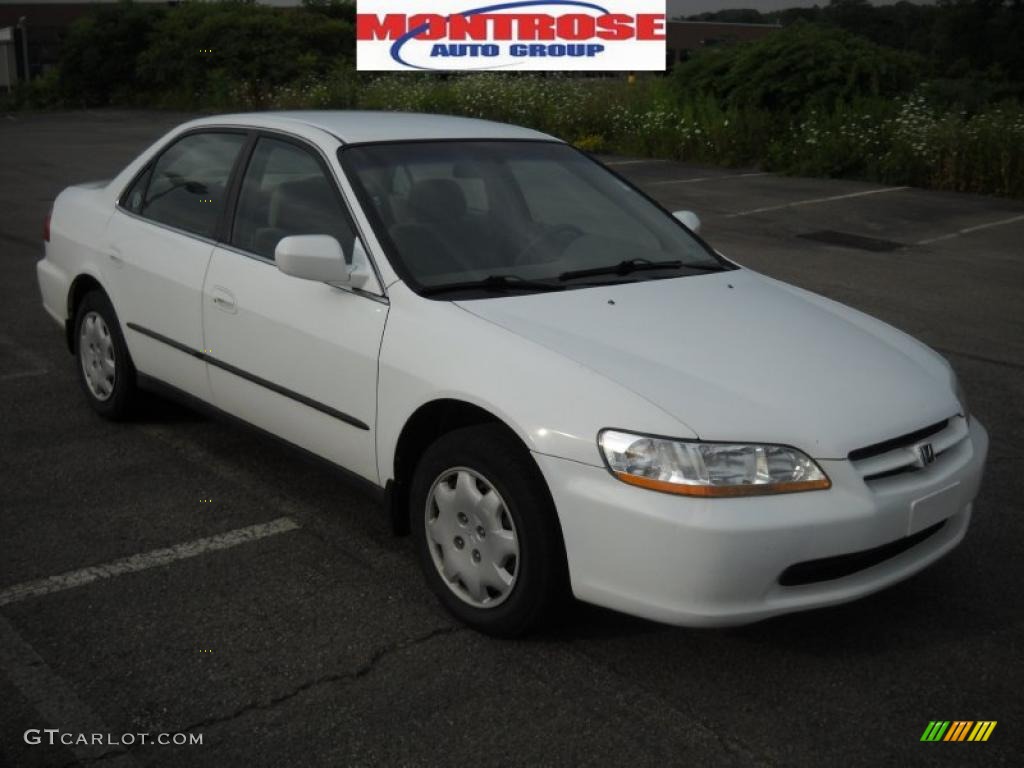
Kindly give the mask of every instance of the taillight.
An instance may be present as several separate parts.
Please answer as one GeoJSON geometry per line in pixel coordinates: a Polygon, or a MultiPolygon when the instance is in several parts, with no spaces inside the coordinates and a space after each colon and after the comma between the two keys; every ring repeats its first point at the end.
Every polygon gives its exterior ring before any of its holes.
{"type": "Polygon", "coordinates": [[[52,207],[46,215],[44,220],[43,233],[43,237],[45,242],[49,242],[50,240],[51,219],[52,215],[52,207]]]}

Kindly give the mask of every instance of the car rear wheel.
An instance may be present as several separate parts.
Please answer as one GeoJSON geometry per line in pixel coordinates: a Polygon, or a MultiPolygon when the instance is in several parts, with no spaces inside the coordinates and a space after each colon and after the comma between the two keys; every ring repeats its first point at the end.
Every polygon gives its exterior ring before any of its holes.
{"type": "Polygon", "coordinates": [[[424,454],[416,469],[410,494],[412,527],[420,561],[428,583],[444,606],[460,620],[481,631],[500,636],[517,636],[540,624],[567,593],[564,547],[553,504],[538,468],[526,448],[501,426],[485,425],[461,429],[440,437],[424,454]]]}
{"type": "Polygon", "coordinates": [[[106,418],[116,420],[124,418],[128,413],[135,397],[135,370],[129,355],[115,312],[106,295],[99,291],[91,291],[79,303],[75,317],[75,348],[79,381],[90,405],[98,413],[106,418]]]}

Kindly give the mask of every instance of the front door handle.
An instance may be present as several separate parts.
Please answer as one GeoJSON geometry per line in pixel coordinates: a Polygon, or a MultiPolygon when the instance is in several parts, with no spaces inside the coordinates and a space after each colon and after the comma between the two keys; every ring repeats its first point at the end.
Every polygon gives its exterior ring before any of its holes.
{"type": "Polygon", "coordinates": [[[236,300],[233,294],[226,289],[220,286],[216,286],[211,289],[211,296],[213,304],[219,309],[226,312],[234,314],[237,310],[236,300]]]}

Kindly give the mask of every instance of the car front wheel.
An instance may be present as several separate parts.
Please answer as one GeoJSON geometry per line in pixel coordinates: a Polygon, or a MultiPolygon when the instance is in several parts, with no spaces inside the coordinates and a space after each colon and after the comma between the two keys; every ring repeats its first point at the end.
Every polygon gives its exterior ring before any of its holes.
{"type": "Polygon", "coordinates": [[[502,427],[489,425],[461,429],[440,437],[424,454],[416,470],[411,491],[411,520],[419,557],[428,583],[445,607],[461,621],[483,632],[503,636],[517,636],[540,624],[567,593],[564,547],[554,508],[540,472],[526,448],[502,427]]]}

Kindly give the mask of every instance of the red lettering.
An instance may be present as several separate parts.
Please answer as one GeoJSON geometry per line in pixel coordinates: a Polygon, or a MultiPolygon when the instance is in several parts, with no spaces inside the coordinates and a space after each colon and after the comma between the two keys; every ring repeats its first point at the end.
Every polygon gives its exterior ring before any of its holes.
{"type": "Polygon", "coordinates": [[[559,39],[566,40],[576,40],[589,39],[593,37],[595,33],[595,18],[589,15],[577,14],[568,14],[559,17],[557,26],[559,39]]]}
{"type": "Polygon", "coordinates": [[[505,14],[498,14],[489,17],[493,24],[492,34],[495,40],[509,40],[513,38],[513,16],[505,14]]]}
{"type": "Polygon", "coordinates": [[[636,31],[636,39],[641,40],[665,40],[665,18],[663,14],[640,14],[637,16],[636,31]]]}
{"type": "Polygon", "coordinates": [[[408,16],[401,14],[357,14],[357,40],[397,40],[410,30],[425,27],[415,38],[419,40],[537,40],[541,41],[598,39],[605,40],[623,40],[634,39],[646,41],[665,39],[665,16],[661,14],[605,14],[597,17],[585,14],[564,14],[557,16],[545,14],[512,14],[497,13],[466,16],[455,14],[449,17],[438,14],[419,14],[408,16]]]}
{"type": "Polygon", "coordinates": [[[554,17],[544,14],[519,15],[518,20],[517,38],[521,40],[555,40],[555,21],[554,17]]]}
{"type": "Polygon", "coordinates": [[[599,39],[608,40],[620,40],[629,39],[634,36],[633,27],[633,17],[626,14],[606,14],[597,18],[597,25],[598,29],[596,35],[599,39]]]}
{"type": "Polygon", "coordinates": [[[488,40],[488,22],[491,17],[484,14],[479,14],[468,17],[454,13],[449,19],[449,39],[454,41],[471,40],[488,40]]]}
{"type": "Polygon", "coordinates": [[[407,32],[406,16],[401,14],[387,14],[381,19],[377,14],[357,14],[357,40],[391,40],[399,38],[407,32]]]}
{"type": "Polygon", "coordinates": [[[410,30],[424,26],[427,28],[414,37],[418,40],[438,40],[446,37],[447,29],[447,17],[437,14],[417,14],[410,17],[408,22],[410,30]]]}

